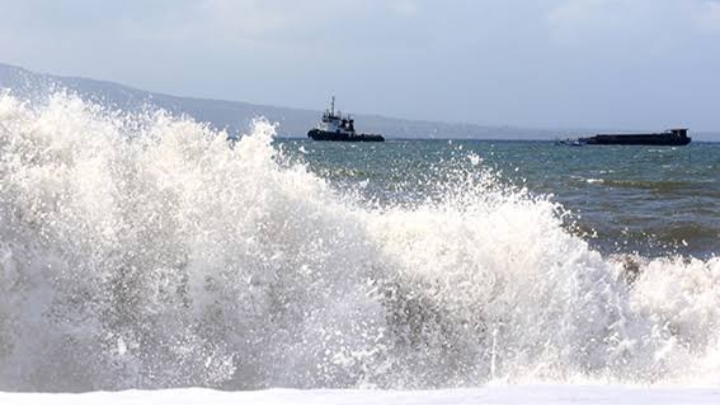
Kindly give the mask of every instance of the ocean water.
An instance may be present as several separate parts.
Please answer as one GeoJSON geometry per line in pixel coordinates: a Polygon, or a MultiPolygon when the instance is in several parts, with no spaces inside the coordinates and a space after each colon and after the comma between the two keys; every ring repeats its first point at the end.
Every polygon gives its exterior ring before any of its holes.
{"type": "Polygon", "coordinates": [[[425,201],[430,193],[433,197],[442,196],[446,190],[432,190],[439,185],[443,186],[449,169],[465,174],[477,170],[476,166],[492,171],[499,183],[525,190],[535,196],[550,196],[552,201],[559,203],[577,234],[587,238],[593,247],[607,254],[639,254],[645,257],[660,257],[675,255],[710,258],[718,252],[720,236],[720,143],[694,143],[687,147],[621,146],[583,147],[556,146],[553,141],[452,140],[393,140],[382,145],[360,145],[287,139],[279,143],[290,152],[298,150],[314,172],[342,188],[348,185],[364,190],[365,197],[385,205],[412,204],[425,201]]]}
{"type": "Polygon", "coordinates": [[[462,390],[500,384],[511,388],[543,383],[562,387],[639,385],[661,391],[670,386],[694,396],[690,387],[720,385],[720,260],[715,255],[718,250],[718,146],[698,143],[686,148],[568,148],[545,142],[393,141],[382,144],[336,144],[274,139],[274,126],[259,120],[236,142],[203,123],[150,110],[143,113],[114,112],[61,93],[41,103],[25,103],[5,93],[0,98],[0,391],[54,392],[205,387],[237,391],[274,388],[326,389],[451,390],[444,402],[457,402],[462,390]]]}

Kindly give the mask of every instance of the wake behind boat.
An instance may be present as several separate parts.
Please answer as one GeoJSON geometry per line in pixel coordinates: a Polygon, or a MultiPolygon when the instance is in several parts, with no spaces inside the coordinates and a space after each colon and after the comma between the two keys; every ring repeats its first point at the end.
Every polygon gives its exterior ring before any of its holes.
{"type": "Polygon", "coordinates": [[[385,138],[381,135],[375,134],[357,134],[354,127],[354,119],[349,115],[343,116],[339,110],[336,114],[334,107],[335,105],[335,97],[333,96],[331,102],[331,108],[323,113],[322,121],[316,127],[308,132],[308,137],[317,141],[334,141],[357,142],[383,142],[385,138]]]}

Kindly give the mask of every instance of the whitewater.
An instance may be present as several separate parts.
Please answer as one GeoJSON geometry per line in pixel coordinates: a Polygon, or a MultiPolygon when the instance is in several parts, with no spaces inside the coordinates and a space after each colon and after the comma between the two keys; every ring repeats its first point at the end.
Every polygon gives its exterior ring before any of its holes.
{"type": "Polygon", "coordinates": [[[0,392],[1,403],[135,403],[142,399],[156,403],[232,402],[417,403],[595,403],[599,402],[716,403],[720,400],[720,259],[673,256],[626,259],[601,254],[567,226],[567,212],[550,198],[506,185],[474,155],[463,157],[473,163],[470,169],[449,164],[432,182],[426,199],[416,204],[381,204],[363,197],[359,189],[336,187],[273,142],[276,127],[260,119],[240,138],[185,117],[154,110],[119,112],[59,91],[41,102],[27,102],[7,92],[0,94],[0,392]]]}

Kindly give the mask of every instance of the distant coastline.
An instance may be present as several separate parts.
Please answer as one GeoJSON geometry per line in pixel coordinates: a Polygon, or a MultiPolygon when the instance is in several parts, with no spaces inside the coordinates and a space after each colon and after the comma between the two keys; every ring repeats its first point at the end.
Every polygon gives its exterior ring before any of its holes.
{"type": "MultiPolygon", "coordinates": [[[[278,135],[283,138],[305,138],[308,127],[314,124],[320,111],[254,104],[237,101],[229,101],[177,96],[147,91],[109,81],[37,73],[24,68],[0,63],[0,89],[9,88],[20,98],[32,98],[55,89],[66,89],[90,100],[103,100],[104,104],[125,110],[137,109],[150,104],[176,114],[186,114],[199,121],[206,122],[217,128],[224,129],[233,134],[246,132],[254,118],[263,117],[279,124],[278,135]]],[[[516,127],[504,125],[500,126],[487,126],[468,123],[416,120],[389,117],[373,114],[354,114],[363,124],[363,128],[369,132],[386,134],[388,140],[432,139],[449,140],[548,141],[560,138],[566,138],[579,133],[595,133],[604,129],[574,128],[561,128],[557,129],[516,127]]],[[[720,142],[720,132],[694,131],[694,142],[720,142]]]]}

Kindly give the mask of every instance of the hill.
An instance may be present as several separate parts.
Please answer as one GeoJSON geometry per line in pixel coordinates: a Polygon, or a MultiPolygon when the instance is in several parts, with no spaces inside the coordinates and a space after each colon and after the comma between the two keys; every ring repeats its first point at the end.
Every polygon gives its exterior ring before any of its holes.
{"type": "MultiPolygon", "coordinates": [[[[37,73],[15,66],[0,64],[0,88],[10,88],[15,95],[22,98],[36,99],[59,89],[66,89],[94,102],[125,110],[138,109],[148,105],[156,106],[176,114],[184,113],[200,121],[207,122],[217,128],[225,128],[231,133],[245,131],[254,117],[266,117],[270,122],[279,122],[278,135],[290,137],[305,137],[307,132],[319,119],[322,112],[318,111],[252,104],[243,102],[182,97],[146,91],[116,83],[76,77],[66,77],[37,73]]],[[[556,131],[484,126],[469,124],[408,120],[374,115],[354,114],[360,131],[385,134],[387,138],[485,139],[549,139],[564,135],[556,131]]]]}

